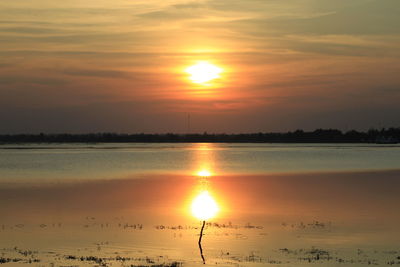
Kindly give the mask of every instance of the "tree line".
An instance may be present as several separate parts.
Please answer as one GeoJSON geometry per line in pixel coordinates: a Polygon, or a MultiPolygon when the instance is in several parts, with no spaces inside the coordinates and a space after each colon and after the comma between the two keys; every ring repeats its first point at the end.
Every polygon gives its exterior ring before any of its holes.
{"type": "Polygon", "coordinates": [[[189,134],[177,134],[173,133],[159,134],[148,134],[142,133],[132,134],[110,133],[69,134],[68,133],[58,134],[47,134],[43,133],[37,134],[4,134],[0,135],[0,142],[3,143],[114,143],[133,142],[156,143],[171,142],[175,143],[195,142],[236,143],[242,142],[257,143],[396,143],[400,141],[400,126],[399,128],[377,129],[371,129],[367,131],[358,131],[354,130],[343,132],[336,129],[317,129],[313,131],[307,131],[299,130],[280,133],[279,132],[263,133],[262,132],[256,133],[228,134],[212,134],[205,132],[201,134],[197,133],[189,134]]]}

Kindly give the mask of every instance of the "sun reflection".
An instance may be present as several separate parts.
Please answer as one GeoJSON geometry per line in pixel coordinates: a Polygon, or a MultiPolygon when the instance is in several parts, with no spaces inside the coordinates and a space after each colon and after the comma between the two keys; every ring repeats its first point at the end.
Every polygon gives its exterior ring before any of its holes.
{"type": "Polygon", "coordinates": [[[195,217],[203,221],[210,219],[214,217],[215,217],[219,210],[219,208],[216,202],[213,197],[212,197],[208,191],[203,191],[193,200],[191,208],[192,214],[195,217]]]}
{"type": "Polygon", "coordinates": [[[200,143],[193,146],[193,159],[194,157],[193,164],[194,162],[193,168],[191,174],[200,178],[208,178],[212,176],[214,176],[216,170],[215,165],[215,159],[214,153],[215,155],[215,149],[214,144],[206,143],[200,143]]]}
{"type": "Polygon", "coordinates": [[[220,210],[219,206],[210,193],[208,189],[210,188],[211,183],[211,179],[209,179],[212,174],[211,169],[214,170],[211,166],[213,165],[213,148],[211,144],[201,144],[196,146],[195,153],[197,162],[199,163],[196,167],[200,167],[196,173],[197,178],[196,180],[198,184],[197,187],[200,193],[195,196],[192,201],[191,206],[191,212],[193,216],[202,221],[202,226],[200,232],[198,243],[201,257],[204,265],[205,264],[205,260],[201,243],[206,222],[208,220],[215,217],[220,210]]]}
{"type": "Polygon", "coordinates": [[[197,174],[198,176],[203,177],[209,177],[211,176],[211,172],[210,171],[206,169],[203,169],[197,172],[197,174]]]}

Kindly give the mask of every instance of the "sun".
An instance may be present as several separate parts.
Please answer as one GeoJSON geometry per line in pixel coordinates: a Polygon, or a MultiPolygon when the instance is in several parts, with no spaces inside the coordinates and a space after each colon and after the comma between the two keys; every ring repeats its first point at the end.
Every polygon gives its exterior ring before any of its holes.
{"type": "Polygon", "coordinates": [[[203,221],[215,217],[219,210],[219,208],[217,204],[208,191],[203,191],[193,200],[192,204],[191,209],[193,216],[203,221]]]}
{"type": "Polygon", "coordinates": [[[193,82],[199,84],[205,85],[209,82],[215,79],[220,78],[220,74],[224,71],[221,68],[215,65],[209,63],[205,61],[202,61],[185,69],[187,70],[184,71],[189,74],[189,79],[193,82]]]}

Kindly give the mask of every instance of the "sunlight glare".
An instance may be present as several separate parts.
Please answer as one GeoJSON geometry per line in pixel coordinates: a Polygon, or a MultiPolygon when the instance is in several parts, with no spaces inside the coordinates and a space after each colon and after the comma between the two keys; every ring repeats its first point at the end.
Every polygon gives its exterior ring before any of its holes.
{"type": "Polygon", "coordinates": [[[203,177],[209,177],[211,176],[211,172],[205,169],[201,170],[197,173],[198,176],[203,177]]]}
{"type": "Polygon", "coordinates": [[[219,208],[217,204],[208,191],[203,191],[193,200],[192,204],[191,209],[193,216],[201,220],[207,220],[214,217],[217,213],[219,210],[219,208]]]}
{"type": "Polygon", "coordinates": [[[222,69],[216,66],[205,61],[203,61],[189,67],[185,70],[190,76],[190,80],[195,83],[200,84],[206,85],[207,83],[208,82],[215,79],[220,78],[220,74],[222,73],[222,69]]]}

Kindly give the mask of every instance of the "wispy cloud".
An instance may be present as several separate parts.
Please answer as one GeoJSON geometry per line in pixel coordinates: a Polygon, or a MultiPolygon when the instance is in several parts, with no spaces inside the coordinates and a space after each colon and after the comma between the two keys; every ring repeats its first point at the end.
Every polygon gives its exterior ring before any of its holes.
{"type": "MultiPolygon", "coordinates": [[[[354,0],[350,1],[314,0],[277,1],[273,0],[182,0],[92,1],[68,1],[64,3],[49,0],[25,1],[2,0],[0,4],[0,103],[4,111],[23,106],[28,110],[35,110],[38,119],[42,113],[36,110],[50,110],[65,120],[71,120],[81,112],[93,114],[107,110],[107,118],[123,124],[127,122],[115,119],[124,114],[146,114],[161,126],[155,126],[142,122],[143,128],[158,130],[167,128],[166,117],[178,118],[181,113],[190,112],[199,116],[204,127],[222,127],[222,121],[227,119],[231,122],[222,129],[237,131],[244,127],[252,128],[298,125],[308,117],[323,122],[322,115],[327,113],[330,121],[339,125],[345,110],[363,122],[360,110],[369,113],[380,108],[400,112],[398,105],[399,78],[400,4],[399,0],[354,0]],[[209,60],[225,68],[225,80],[216,88],[199,88],[187,81],[183,69],[198,60],[209,60]],[[57,112],[57,108],[63,108],[63,112],[57,112]]],[[[378,112],[374,122],[394,122],[393,118],[387,120],[382,112],[378,112]]],[[[89,125],[95,115],[79,123],[89,125]]],[[[19,116],[17,121],[24,122],[24,116],[19,116]]],[[[47,122],[50,126],[55,123],[52,119],[47,122]]],[[[13,130],[19,127],[15,122],[13,130]]]]}

